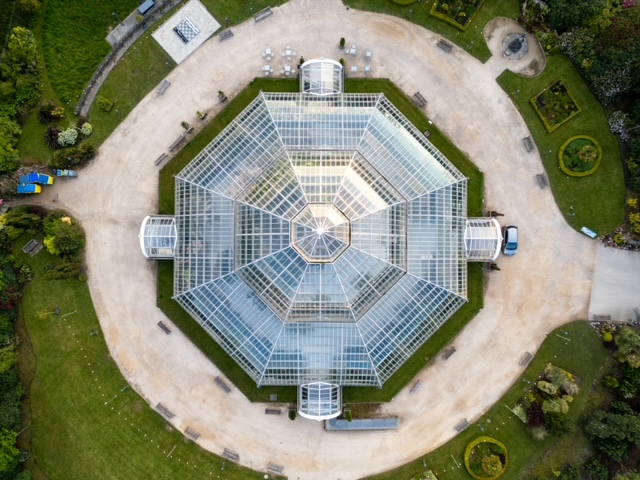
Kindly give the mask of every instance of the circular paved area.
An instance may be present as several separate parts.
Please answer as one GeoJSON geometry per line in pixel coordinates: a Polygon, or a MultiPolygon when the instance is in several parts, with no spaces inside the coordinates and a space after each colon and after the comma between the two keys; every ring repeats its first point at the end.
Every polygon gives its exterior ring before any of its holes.
{"type": "MultiPolygon", "coordinates": [[[[549,189],[539,189],[533,176],[544,170],[537,154],[524,152],[521,139],[528,135],[527,127],[510,100],[495,82],[497,66],[487,67],[455,46],[449,55],[436,47],[439,36],[397,18],[349,10],[335,0],[294,0],[277,9],[272,17],[255,25],[253,19],[234,29],[235,37],[221,43],[214,37],[168,76],[172,86],[161,96],[150,93],[102,146],[98,158],[73,181],[56,183],[59,204],[81,220],[87,232],[86,255],[91,293],[109,348],[127,380],[153,407],[160,401],[176,415],[171,422],[183,432],[188,425],[202,434],[197,443],[219,455],[226,447],[239,453],[242,464],[263,471],[269,462],[284,466],[289,478],[353,479],[398,466],[439,446],[455,435],[454,427],[463,417],[472,422],[500,398],[521,372],[518,362],[525,351],[535,352],[549,330],[571,320],[586,317],[597,245],[568,227],[556,207],[549,189]],[[446,361],[439,360],[419,374],[425,386],[413,396],[405,389],[384,410],[401,418],[398,432],[328,434],[319,422],[264,415],[264,405],[252,404],[235,389],[227,396],[211,379],[220,372],[176,329],[167,336],[156,325],[160,320],[172,325],[156,307],[155,264],[142,258],[137,237],[141,220],[157,208],[158,169],[153,162],[181,132],[180,121],[194,121],[196,110],[216,110],[218,89],[233,97],[258,73],[262,63],[260,54],[268,44],[277,52],[287,44],[307,59],[316,57],[339,58],[338,41],[343,35],[361,51],[372,49],[374,76],[388,77],[410,95],[419,90],[428,100],[427,115],[485,172],[485,207],[506,213],[501,222],[519,225],[522,241],[518,256],[500,259],[501,271],[487,274],[484,309],[455,340],[457,352],[446,361]]],[[[37,201],[51,201],[50,190],[37,201]]]]}

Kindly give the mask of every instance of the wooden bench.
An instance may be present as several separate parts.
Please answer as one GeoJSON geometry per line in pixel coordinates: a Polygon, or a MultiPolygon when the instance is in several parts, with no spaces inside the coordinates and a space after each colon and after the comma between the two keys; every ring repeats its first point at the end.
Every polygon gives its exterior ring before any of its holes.
{"type": "Polygon", "coordinates": [[[422,388],[423,384],[424,383],[420,380],[418,380],[415,384],[410,391],[410,394],[415,394],[422,388]]]}
{"type": "Polygon", "coordinates": [[[34,239],[31,239],[22,249],[22,251],[32,257],[36,255],[38,252],[42,250],[43,246],[41,243],[34,239]]]}
{"type": "Polygon", "coordinates": [[[173,143],[169,148],[170,151],[172,151],[178,147],[179,145],[183,143],[186,137],[184,136],[186,135],[180,135],[173,143]]]}
{"type": "Polygon", "coordinates": [[[534,150],[535,146],[534,144],[531,136],[528,136],[523,138],[523,144],[527,152],[530,152],[534,150]]]}
{"type": "Polygon", "coordinates": [[[171,330],[162,322],[164,321],[159,321],[157,325],[167,334],[170,334],[171,332],[171,330]]]}
{"type": "Polygon", "coordinates": [[[158,95],[162,95],[171,84],[171,82],[166,79],[164,79],[161,83],[159,87],[157,88],[156,92],[158,95]]]}
{"type": "Polygon", "coordinates": [[[229,29],[225,29],[227,30],[222,31],[219,36],[220,40],[221,41],[225,40],[234,36],[233,32],[229,29]]]}
{"type": "Polygon", "coordinates": [[[258,22],[274,14],[272,10],[271,7],[267,7],[254,15],[254,22],[258,22]]]}
{"type": "Polygon", "coordinates": [[[284,466],[277,465],[270,463],[269,463],[268,466],[268,471],[275,474],[280,475],[283,473],[284,466]]]}
{"type": "Polygon", "coordinates": [[[270,415],[281,415],[281,409],[267,408],[265,410],[265,414],[270,415]]]}
{"type": "Polygon", "coordinates": [[[422,96],[420,92],[416,92],[413,97],[414,97],[414,102],[419,106],[422,108],[426,107],[427,103],[427,100],[422,96]]]}
{"type": "Polygon", "coordinates": [[[454,46],[450,43],[442,39],[437,43],[437,45],[438,47],[447,53],[450,53],[453,47],[454,46]]]}
{"type": "Polygon", "coordinates": [[[525,352],[519,362],[519,366],[524,367],[528,365],[531,361],[533,359],[533,355],[529,352],[525,352]]]}
{"type": "Polygon", "coordinates": [[[214,380],[217,385],[226,393],[230,393],[231,391],[230,387],[219,377],[217,375],[214,380]]]}
{"type": "Polygon", "coordinates": [[[187,427],[184,433],[188,436],[195,441],[199,438],[200,434],[200,433],[194,430],[190,427],[187,427]]]}
{"type": "Polygon", "coordinates": [[[230,450],[225,448],[222,455],[224,457],[235,462],[239,462],[239,454],[236,453],[230,450]]]}
{"type": "Polygon", "coordinates": [[[165,407],[160,403],[158,403],[156,407],[156,410],[165,418],[169,420],[174,417],[174,414],[165,407]]]}
{"type": "Polygon", "coordinates": [[[456,351],[455,347],[450,347],[450,348],[446,350],[442,357],[444,361],[445,360],[446,360],[452,356],[456,351]]]}
{"type": "Polygon", "coordinates": [[[162,155],[158,157],[155,161],[155,165],[157,166],[161,164],[168,156],[166,153],[163,153],[162,155]]]}
{"type": "Polygon", "coordinates": [[[454,426],[454,429],[458,432],[460,432],[463,431],[468,425],[469,427],[469,423],[466,418],[464,419],[454,426]]]}
{"type": "Polygon", "coordinates": [[[539,186],[543,189],[547,187],[549,185],[548,180],[545,174],[543,173],[542,173],[535,176],[539,186]]]}

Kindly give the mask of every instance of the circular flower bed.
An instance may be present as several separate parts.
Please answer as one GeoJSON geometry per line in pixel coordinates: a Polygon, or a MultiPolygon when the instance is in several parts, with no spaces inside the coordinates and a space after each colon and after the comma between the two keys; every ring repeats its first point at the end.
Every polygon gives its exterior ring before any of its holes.
{"type": "Polygon", "coordinates": [[[473,478],[477,480],[494,480],[500,477],[505,471],[508,464],[508,456],[506,447],[500,442],[488,436],[482,436],[477,438],[468,444],[465,450],[464,460],[466,468],[473,478]]]}
{"type": "Polygon", "coordinates": [[[602,149],[596,140],[588,136],[581,135],[569,138],[560,148],[559,157],[560,167],[563,172],[571,176],[577,176],[577,177],[590,175],[596,171],[602,159],[602,149]]]}

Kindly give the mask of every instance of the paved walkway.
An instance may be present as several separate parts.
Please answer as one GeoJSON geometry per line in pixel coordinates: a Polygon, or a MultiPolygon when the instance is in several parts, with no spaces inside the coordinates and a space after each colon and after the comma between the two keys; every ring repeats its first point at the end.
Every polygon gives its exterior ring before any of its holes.
{"type": "Polygon", "coordinates": [[[176,415],[171,422],[182,432],[188,425],[202,434],[197,443],[219,455],[226,447],[239,453],[242,464],[263,471],[269,462],[284,466],[284,473],[293,479],[353,479],[398,466],[439,446],[456,435],[454,427],[463,417],[472,422],[493,405],[523,371],[517,363],[525,351],[535,352],[549,330],[568,321],[586,317],[596,256],[596,243],[568,227],[556,207],[549,189],[539,189],[533,176],[544,169],[537,154],[524,152],[521,139],[530,133],[511,101],[495,82],[495,73],[457,47],[449,54],[436,47],[439,36],[398,18],[346,9],[338,0],[294,0],[275,10],[274,16],[255,25],[252,19],[234,29],[234,38],[221,42],[215,37],[168,75],[172,85],[161,97],[150,92],[101,147],[99,157],[72,182],[60,181],[39,200],[47,202],[56,191],[59,204],[81,220],[87,232],[86,255],[91,293],[109,348],[126,379],[153,407],[160,401],[176,415]],[[522,241],[519,255],[499,260],[501,271],[487,275],[484,309],[455,340],[457,351],[447,362],[439,361],[419,374],[425,386],[411,397],[406,388],[383,410],[401,416],[398,432],[338,434],[325,433],[319,422],[264,415],[264,405],[253,405],[236,390],[227,396],[211,379],[220,372],[177,329],[167,336],[155,325],[161,320],[172,325],[156,307],[155,263],[143,260],[137,237],[142,218],[156,209],[158,190],[156,159],[181,132],[180,121],[194,122],[197,109],[218,112],[217,91],[224,90],[231,99],[260,71],[262,50],[269,44],[276,52],[287,44],[307,59],[318,57],[339,58],[338,41],[343,36],[362,51],[374,51],[374,75],[389,78],[410,95],[419,90],[428,100],[427,115],[485,172],[485,207],[506,213],[502,221],[519,225],[522,241]]]}
{"type": "Polygon", "coordinates": [[[597,316],[610,316],[613,321],[623,321],[640,322],[640,252],[629,251],[611,248],[600,245],[598,249],[597,265],[593,280],[593,286],[589,309],[589,320],[597,316]]]}

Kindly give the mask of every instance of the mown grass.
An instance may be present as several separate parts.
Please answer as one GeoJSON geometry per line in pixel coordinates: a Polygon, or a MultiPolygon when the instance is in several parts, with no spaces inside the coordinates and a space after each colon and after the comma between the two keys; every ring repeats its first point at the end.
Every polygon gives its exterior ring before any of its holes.
{"type": "Polygon", "coordinates": [[[43,51],[51,83],[58,97],[66,106],[75,107],[83,89],[90,79],[97,67],[109,51],[111,47],[105,39],[111,29],[119,24],[113,13],[123,20],[139,5],[138,0],[123,0],[76,2],[68,0],[47,0],[44,4],[44,20],[46,27],[43,33],[43,51]]]}
{"type": "Polygon", "coordinates": [[[555,200],[565,219],[576,230],[586,226],[600,234],[608,233],[620,225],[624,220],[625,207],[624,200],[624,180],[618,141],[609,129],[606,113],[601,105],[592,94],[569,59],[562,54],[548,55],[546,69],[537,78],[526,78],[507,71],[498,78],[499,84],[510,96],[524,118],[538,147],[551,187],[555,200]],[[549,134],[529,100],[547,86],[562,77],[582,111],[582,112],[549,134]],[[576,135],[587,135],[597,139],[603,150],[603,158],[599,168],[594,174],[584,177],[570,177],[559,170],[558,153],[561,146],[567,139],[576,135]]]}
{"type": "Polygon", "coordinates": [[[27,386],[31,418],[26,422],[31,438],[32,458],[27,466],[36,472],[36,478],[60,479],[217,478],[224,464],[224,478],[241,480],[263,478],[263,474],[239,467],[205,451],[176,431],[148,406],[143,399],[128,386],[108,351],[91,301],[87,284],[76,279],[49,281],[43,279],[44,267],[59,260],[43,250],[33,258],[25,256],[20,249],[30,238],[43,238],[36,234],[25,234],[16,243],[16,255],[34,267],[35,278],[25,289],[21,308],[32,351],[22,345],[21,356],[29,361],[20,363],[23,379],[32,380],[27,386]],[[55,308],[60,308],[60,316],[53,313],[55,308]]]}
{"type": "Polygon", "coordinates": [[[553,478],[551,469],[559,469],[568,461],[589,452],[586,438],[579,425],[575,425],[571,432],[562,437],[548,437],[543,442],[534,441],[520,420],[515,417],[507,407],[512,407],[530,387],[530,382],[534,383],[546,363],[550,362],[577,375],[580,379],[581,390],[574,400],[568,415],[575,423],[585,408],[594,379],[603,371],[602,365],[606,364],[608,356],[599,336],[587,322],[580,321],[568,324],[550,333],[532,361],[523,374],[507,393],[482,417],[449,442],[436,450],[397,469],[375,476],[368,477],[369,480],[409,480],[412,476],[424,471],[423,461],[440,478],[450,480],[468,480],[472,478],[464,467],[463,456],[466,445],[479,435],[489,435],[504,443],[509,452],[509,465],[501,480],[521,480],[526,477],[524,471],[535,467],[544,477],[553,478]]]}
{"type": "MultiPolygon", "coordinates": [[[[296,389],[289,387],[263,387],[258,389],[255,383],[223,349],[171,298],[173,290],[173,261],[162,261],[158,267],[158,305],[167,315],[233,382],[251,401],[266,401],[271,393],[277,393],[283,402],[296,402],[296,389]]],[[[470,300],[397,372],[385,384],[382,389],[345,387],[343,397],[345,402],[378,402],[389,401],[473,318],[482,307],[483,271],[481,265],[469,265],[468,295],[470,300]]],[[[298,91],[298,84],[296,80],[266,79],[257,78],[253,81],[170,162],[161,170],[159,184],[159,212],[163,214],[174,214],[175,177],[198,153],[256,97],[261,90],[294,92],[298,91]]],[[[422,131],[429,129],[432,133],[429,138],[469,179],[469,211],[471,215],[479,215],[482,208],[483,176],[479,170],[425,118],[421,111],[391,82],[383,79],[367,80],[350,79],[345,86],[346,92],[382,92],[422,131]]]]}
{"type": "Polygon", "coordinates": [[[519,12],[520,4],[519,0],[486,0],[471,23],[470,27],[464,32],[429,14],[435,0],[426,0],[407,6],[401,6],[393,3],[389,0],[344,0],[345,4],[352,8],[396,16],[417,24],[437,33],[450,40],[484,63],[491,55],[483,36],[483,29],[488,22],[498,16],[516,18],[519,12]]]}
{"type": "Polygon", "coordinates": [[[135,43],[113,69],[97,94],[115,102],[113,107],[109,113],[100,108],[95,101],[89,111],[89,119],[95,129],[90,141],[96,146],[102,144],[120,123],[151,90],[158,85],[163,78],[167,76],[176,65],[174,61],[149,34],[145,35],[135,43]]]}

